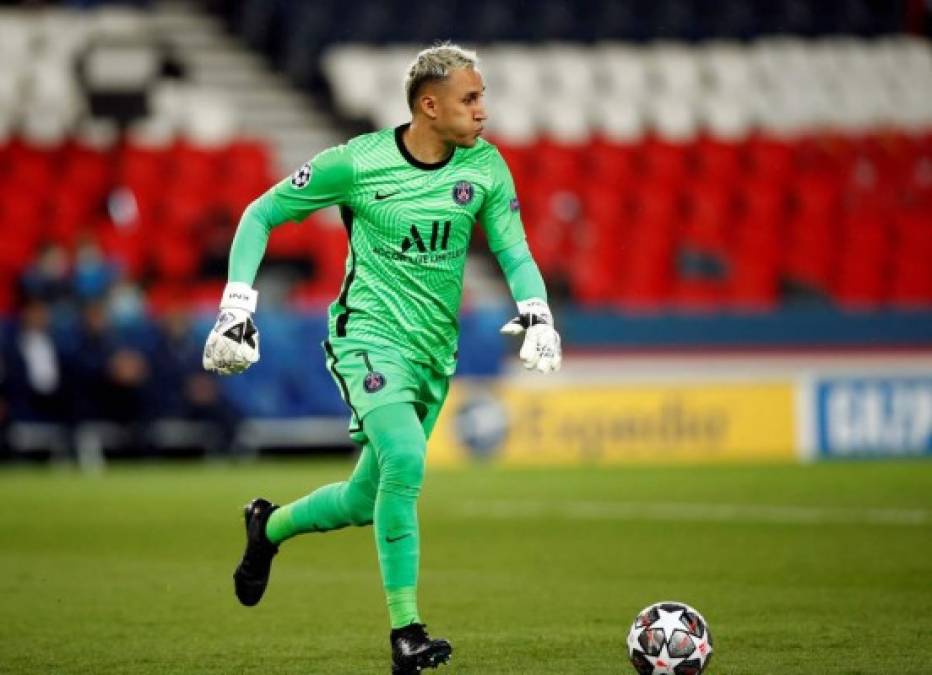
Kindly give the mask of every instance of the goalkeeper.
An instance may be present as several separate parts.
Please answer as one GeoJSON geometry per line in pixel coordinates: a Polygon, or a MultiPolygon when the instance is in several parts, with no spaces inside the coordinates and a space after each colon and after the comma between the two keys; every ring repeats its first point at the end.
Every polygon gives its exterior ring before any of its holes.
{"type": "Polygon", "coordinates": [[[427,442],[444,401],[457,359],[458,319],[467,249],[474,223],[479,220],[517,303],[518,316],[501,329],[506,334],[525,333],[520,355],[526,367],[546,373],[560,369],[560,336],[555,332],[543,281],[528,249],[511,174],[496,147],[479,138],[486,118],[483,99],[484,86],[474,54],[447,43],[421,51],[406,73],[405,90],[413,119],[407,124],[359,136],[342,145],[327,149],[254,201],[244,212],[231,247],[228,284],[221,299],[219,316],[204,348],[204,368],[223,374],[240,373],[259,359],[259,333],[252,319],[258,296],[252,286],[272,228],[285,221],[301,221],[317,209],[339,204],[349,240],[345,277],[338,299],[329,307],[328,338],[323,344],[327,366],[351,413],[349,435],[362,449],[356,466],[348,480],[324,486],[280,508],[261,497],[245,507],[247,549],[234,574],[236,596],[246,606],[258,604],[267,585],[272,559],[281,543],[299,534],[372,524],[391,626],[393,673],[414,673],[447,661],[453,649],[448,641],[428,637],[416,601],[420,543],[416,504],[423,481],[427,442]]]}

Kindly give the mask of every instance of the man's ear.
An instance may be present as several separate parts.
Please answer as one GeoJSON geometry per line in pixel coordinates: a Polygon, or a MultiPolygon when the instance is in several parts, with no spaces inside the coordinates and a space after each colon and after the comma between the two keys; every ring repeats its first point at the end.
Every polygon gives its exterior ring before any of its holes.
{"type": "Polygon", "coordinates": [[[422,113],[426,115],[428,118],[433,120],[437,118],[438,114],[437,107],[437,97],[432,94],[424,94],[418,99],[418,104],[422,113]]]}

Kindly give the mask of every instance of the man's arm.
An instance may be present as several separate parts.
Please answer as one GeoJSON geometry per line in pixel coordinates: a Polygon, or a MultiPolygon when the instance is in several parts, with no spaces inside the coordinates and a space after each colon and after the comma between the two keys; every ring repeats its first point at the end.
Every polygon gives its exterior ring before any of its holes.
{"type": "Polygon", "coordinates": [[[505,162],[496,151],[493,166],[493,185],[479,213],[491,250],[498,260],[518,309],[518,316],[503,326],[500,332],[511,335],[525,333],[525,339],[519,355],[527,369],[535,368],[545,373],[559,370],[562,360],[560,335],[554,330],[552,314],[547,303],[547,293],[543,279],[528,247],[512,178],[505,162]]]}
{"type": "Polygon", "coordinates": [[[354,170],[351,153],[346,146],[338,146],[323,151],[296,171],[292,176],[281,181],[250,204],[241,217],[231,248],[228,272],[228,281],[252,285],[254,281],[273,228],[285,222],[302,220],[316,210],[340,203],[344,200],[353,182],[354,170]]]}
{"type": "Polygon", "coordinates": [[[202,363],[205,369],[223,374],[235,374],[243,371],[259,359],[259,334],[251,316],[256,312],[258,294],[252,287],[273,228],[285,222],[302,220],[315,210],[343,202],[356,175],[348,146],[338,146],[324,151],[251,203],[245,210],[238,225],[231,248],[228,269],[228,282],[221,298],[219,315],[205,345],[202,363]]]}
{"type": "Polygon", "coordinates": [[[539,269],[532,256],[526,241],[522,240],[494,254],[502,270],[512,295],[516,302],[537,298],[546,303],[547,295],[545,284],[539,269]]]}

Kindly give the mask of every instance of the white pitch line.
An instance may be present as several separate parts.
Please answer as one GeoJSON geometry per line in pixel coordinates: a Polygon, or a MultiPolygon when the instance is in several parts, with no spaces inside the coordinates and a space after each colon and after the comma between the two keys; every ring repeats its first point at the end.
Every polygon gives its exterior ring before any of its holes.
{"type": "Polygon", "coordinates": [[[923,526],[932,523],[932,511],[921,509],[854,508],[831,507],[783,506],[661,502],[640,503],[601,501],[583,501],[497,500],[493,501],[470,501],[462,503],[457,509],[457,513],[470,518],[510,519],[521,518],[527,519],[553,517],[575,520],[638,520],[712,522],[739,522],[785,524],[853,524],[923,526]]]}

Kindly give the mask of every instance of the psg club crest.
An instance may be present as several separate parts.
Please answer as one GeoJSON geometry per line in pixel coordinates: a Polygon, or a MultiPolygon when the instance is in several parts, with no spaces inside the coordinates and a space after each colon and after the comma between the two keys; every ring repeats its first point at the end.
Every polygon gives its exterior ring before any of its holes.
{"type": "Polygon", "coordinates": [[[376,371],[369,371],[364,378],[364,388],[367,393],[374,393],[382,389],[386,383],[386,379],[384,375],[376,371]]]}
{"type": "Polygon", "coordinates": [[[307,162],[293,174],[290,182],[292,187],[296,189],[300,189],[306,186],[310,181],[312,173],[311,163],[307,162]]]}
{"type": "Polygon", "coordinates": [[[467,181],[458,181],[453,188],[453,198],[456,204],[463,206],[471,202],[474,195],[474,189],[472,184],[467,181]]]}

